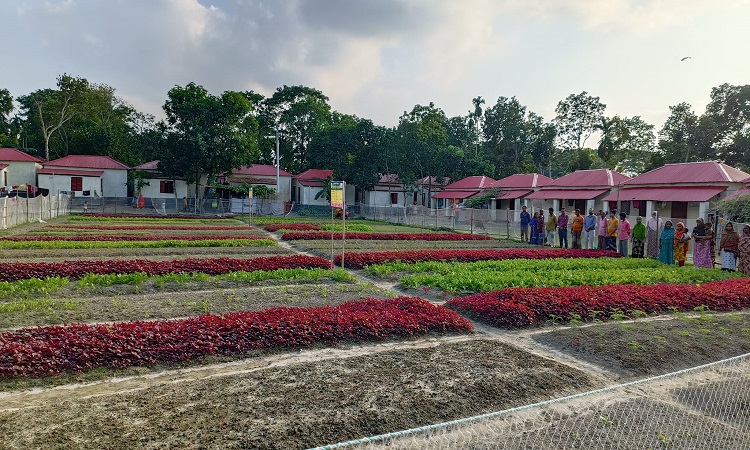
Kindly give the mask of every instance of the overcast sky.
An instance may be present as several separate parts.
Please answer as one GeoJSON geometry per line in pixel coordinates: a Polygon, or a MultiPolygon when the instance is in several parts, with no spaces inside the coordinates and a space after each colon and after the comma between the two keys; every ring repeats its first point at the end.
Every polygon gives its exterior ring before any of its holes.
{"type": "Polygon", "coordinates": [[[216,95],[226,90],[252,90],[270,96],[280,85],[306,85],[323,91],[336,111],[371,119],[378,125],[395,126],[400,115],[417,104],[433,102],[450,116],[468,114],[473,97],[482,96],[490,107],[500,96],[517,97],[522,104],[551,121],[557,102],[571,94],[587,91],[607,105],[606,115],[641,116],[659,129],[669,113],[669,106],[687,100],[699,115],[706,109],[712,87],[725,83],[750,84],[750,0],[265,0],[1,0],[0,13],[3,20],[3,66],[0,85],[17,97],[41,88],[54,87],[56,77],[64,72],[114,87],[118,95],[140,110],[163,118],[162,108],[169,88],[195,81],[216,95]]]}

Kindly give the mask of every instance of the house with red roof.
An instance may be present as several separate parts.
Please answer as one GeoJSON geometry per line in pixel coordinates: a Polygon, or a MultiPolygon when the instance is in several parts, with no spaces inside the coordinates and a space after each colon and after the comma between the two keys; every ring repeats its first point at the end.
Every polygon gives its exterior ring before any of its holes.
{"type": "Polygon", "coordinates": [[[401,207],[405,206],[406,198],[406,193],[405,186],[397,174],[380,174],[379,181],[374,185],[372,189],[364,192],[363,204],[369,206],[384,207],[382,206],[393,207],[401,207]]]}
{"type": "Polygon", "coordinates": [[[534,173],[528,174],[514,174],[496,181],[489,185],[489,189],[494,189],[498,191],[493,205],[497,210],[506,209],[520,211],[522,206],[529,206],[525,200],[526,196],[553,182],[553,179],[542,174],[534,173]]]}
{"type": "Polygon", "coordinates": [[[652,211],[656,211],[664,220],[681,221],[691,230],[697,218],[710,219],[710,203],[725,199],[745,186],[750,174],[717,161],[668,164],[625,181],[619,188],[602,199],[612,206],[619,204],[619,210],[633,216],[650,217],[652,211]]]}
{"type": "Polygon", "coordinates": [[[577,208],[584,214],[590,209],[597,209],[596,207],[613,189],[627,181],[630,177],[610,169],[593,169],[589,170],[579,170],[556,179],[524,198],[531,201],[532,210],[542,209],[546,212],[551,206],[557,215],[561,208],[566,208],[566,212],[570,214],[577,208]]]}
{"type": "Polygon", "coordinates": [[[74,193],[74,197],[127,197],[127,173],[130,168],[124,164],[108,156],[92,155],[68,155],[68,156],[44,163],[42,168],[37,170],[37,179],[39,187],[49,189],[51,193],[62,192],[74,193]]]}
{"type": "Polygon", "coordinates": [[[742,181],[745,185],[739,189],[733,192],[727,194],[723,200],[731,200],[750,195],[750,177],[742,181]]]}
{"type": "MultiPolygon", "coordinates": [[[[326,185],[324,181],[333,178],[333,171],[324,169],[309,169],[299,174],[292,177],[291,201],[300,205],[315,206],[329,206],[330,204],[325,195],[321,195],[316,199],[315,197],[324,189],[326,185]]],[[[345,190],[345,201],[347,205],[355,204],[355,186],[347,184],[345,190]]]]}
{"type": "Polygon", "coordinates": [[[166,176],[159,171],[159,160],[155,160],[133,167],[133,170],[141,171],[145,175],[144,180],[147,184],[140,188],[140,192],[134,192],[135,197],[139,195],[149,199],[182,199],[183,197],[190,198],[195,196],[195,189],[194,185],[190,185],[183,179],[176,179],[166,176]]]}
{"type": "Polygon", "coordinates": [[[445,186],[451,183],[450,177],[443,177],[427,176],[418,180],[414,183],[416,187],[412,197],[412,204],[416,203],[417,205],[432,208],[434,203],[433,199],[435,195],[444,190],[445,186]]]}
{"type": "Polygon", "coordinates": [[[36,173],[42,166],[43,159],[28,154],[16,148],[0,148],[0,192],[6,192],[11,190],[14,186],[25,185],[37,186],[37,178],[36,173]]]}
{"type": "Polygon", "coordinates": [[[487,189],[489,185],[495,182],[493,178],[482,175],[483,176],[470,176],[446,185],[441,192],[436,193],[432,198],[437,199],[439,208],[450,205],[456,205],[462,202],[466,199],[476,195],[487,189]]]}
{"type": "Polygon", "coordinates": [[[235,185],[248,184],[256,186],[265,186],[273,189],[277,193],[276,197],[278,201],[289,201],[291,196],[291,190],[293,175],[282,169],[278,168],[278,180],[277,177],[277,169],[275,165],[255,164],[248,166],[243,166],[232,170],[231,174],[226,177],[230,185],[235,185]]]}

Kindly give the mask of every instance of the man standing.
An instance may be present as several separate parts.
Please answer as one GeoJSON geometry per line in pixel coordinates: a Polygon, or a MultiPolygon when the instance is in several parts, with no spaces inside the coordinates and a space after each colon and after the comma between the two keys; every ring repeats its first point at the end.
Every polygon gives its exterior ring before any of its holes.
{"type": "Polygon", "coordinates": [[[584,223],[584,218],[580,214],[580,209],[575,209],[575,214],[572,219],[571,227],[572,241],[572,249],[581,249],[581,240],[584,223]]]}
{"type": "Polygon", "coordinates": [[[628,242],[630,238],[632,230],[631,224],[627,219],[626,213],[622,212],[620,215],[620,221],[618,237],[619,242],[618,249],[620,254],[624,257],[628,257],[628,242]]]}
{"type": "Polygon", "coordinates": [[[586,249],[594,249],[594,245],[596,232],[597,222],[597,218],[594,214],[594,209],[589,209],[588,216],[585,217],[583,226],[584,232],[584,244],[586,249]]]}
{"type": "Polygon", "coordinates": [[[526,206],[522,206],[522,211],[520,215],[521,237],[522,242],[529,242],[529,228],[531,217],[527,210],[526,206]]]}
{"type": "Polygon", "coordinates": [[[547,219],[545,231],[546,231],[548,243],[550,247],[554,247],[555,236],[558,223],[557,218],[554,214],[554,210],[551,206],[549,209],[549,218],[547,219]]]}
{"type": "Polygon", "coordinates": [[[560,211],[560,215],[558,218],[557,226],[558,224],[559,242],[560,248],[568,248],[568,228],[569,216],[566,214],[564,206],[560,211]]]}
{"type": "Polygon", "coordinates": [[[646,225],[647,231],[647,257],[658,258],[660,250],[659,241],[659,237],[663,226],[663,222],[661,218],[659,218],[657,212],[653,211],[650,218],[648,220],[646,225]]]}

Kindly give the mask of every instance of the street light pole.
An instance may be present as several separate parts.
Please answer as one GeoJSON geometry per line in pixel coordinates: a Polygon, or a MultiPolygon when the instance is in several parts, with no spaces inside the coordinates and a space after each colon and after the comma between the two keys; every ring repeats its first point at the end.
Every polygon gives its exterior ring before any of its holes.
{"type": "Polygon", "coordinates": [[[276,169],[276,194],[279,195],[280,193],[280,150],[279,139],[278,128],[275,131],[275,137],[276,149],[275,153],[276,169]]]}

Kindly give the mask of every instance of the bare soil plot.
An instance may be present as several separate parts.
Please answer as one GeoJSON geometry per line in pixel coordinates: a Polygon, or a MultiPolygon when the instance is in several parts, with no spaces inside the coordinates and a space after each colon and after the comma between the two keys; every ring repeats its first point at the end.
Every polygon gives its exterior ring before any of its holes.
{"type": "MultiPolygon", "coordinates": [[[[365,240],[347,240],[344,247],[345,253],[376,251],[393,251],[427,249],[432,250],[465,249],[469,250],[476,249],[526,248],[531,246],[517,242],[501,240],[483,241],[387,241],[365,240]]],[[[326,258],[331,258],[331,240],[298,240],[296,241],[289,241],[289,245],[296,249],[326,258]]],[[[334,241],[333,255],[341,254],[342,246],[341,241],[334,241]]]]}
{"type": "Polygon", "coordinates": [[[533,340],[539,344],[600,367],[626,378],[639,378],[673,372],[750,352],[750,311],[729,313],[675,314],[656,318],[622,322],[599,323],[590,325],[552,329],[533,334],[533,340]]]}
{"type": "Polygon", "coordinates": [[[84,398],[72,394],[69,399],[46,403],[42,406],[0,412],[0,433],[9,448],[168,448],[223,448],[298,449],[463,417],[549,399],[559,395],[597,387],[597,381],[582,372],[552,361],[535,357],[499,342],[483,340],[471,340],[457,343],[444,343],[424,348],[395,350],[352,357],[324,360],[188,381],[160,382],[138,391],[84,398]]]}

